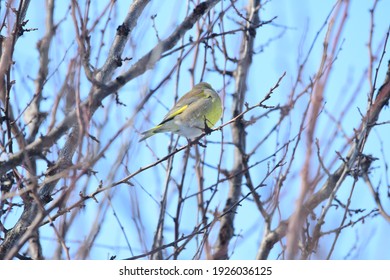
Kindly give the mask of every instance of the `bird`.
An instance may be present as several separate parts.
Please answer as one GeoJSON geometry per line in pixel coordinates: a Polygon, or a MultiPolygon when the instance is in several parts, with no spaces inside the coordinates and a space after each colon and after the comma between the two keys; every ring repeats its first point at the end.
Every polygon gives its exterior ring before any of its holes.
{"type": "Polygon", "coordinates": [[[221,118],[223,110],[221,100],[218,94],[209,83],[201,82],[196,85],[188,92],[180,98],[170,111],[166,114],[161,122],[154,127],[141,133],[142,137],[139,141],[140,142],[158,133],[171,132],[187,138],[187,140],[192,140],[202,134],[204,131],[209,133],[211,128],[215,125],[217,121],[221,118]]]}

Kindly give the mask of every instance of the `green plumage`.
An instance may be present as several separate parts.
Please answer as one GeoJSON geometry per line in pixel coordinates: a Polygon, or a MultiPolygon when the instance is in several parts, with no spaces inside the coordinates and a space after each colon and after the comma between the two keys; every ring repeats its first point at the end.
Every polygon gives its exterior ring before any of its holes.
{"type": "Polygon", "coordinates": [[[208,128],[212,128],[221,116],[222,114],[222,105],[220,97],[211,86],[209,83],[202,82],[194,86],[194,88],[179,99],[172,109],[168,112],[160,123],[156,126],[142,133],[143,137],[138,141],[142,141],[158,133],[167,132],[175,133],[185,137],[188,139],[192,139],[200,135],[204,131],[206,122],[208,128]]]}

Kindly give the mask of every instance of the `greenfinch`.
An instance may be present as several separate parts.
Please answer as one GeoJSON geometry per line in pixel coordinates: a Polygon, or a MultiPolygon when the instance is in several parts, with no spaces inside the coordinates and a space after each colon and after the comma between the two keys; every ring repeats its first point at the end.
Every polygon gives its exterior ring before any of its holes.
{"type": "Polygon", "coordinates": [[[201,82],[179,99],[172,109],[168,112],[160,123],[156,126],[148,130],[141,133],[144,136],[138,141],[142,141],[158,133],[167,132],[171,132],[185,137],[189,140],[193,139],[202,134],[202,132],[213,127],[215,124],[221,117],[223,110],[221,100],[217,92],[207,82],[201,82]]]}

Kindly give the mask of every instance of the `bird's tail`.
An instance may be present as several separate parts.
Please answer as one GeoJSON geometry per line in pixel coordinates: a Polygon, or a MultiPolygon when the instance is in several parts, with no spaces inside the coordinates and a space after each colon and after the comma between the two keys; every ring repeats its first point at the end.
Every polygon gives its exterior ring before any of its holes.
{"type": "Polygon", "coordinates": [[[143,138],[140,138],[139,142],[143,141],[148,138],[154,135],[155,133],[154,134],[154,129],[150,129],[150,130],[145,131],[141,133],[142,137],[143,138]]]}
{"type": "Polygon", "coordinates": [[[154,135],[159,132],[160,132],[159,129],[162,125],[157,125],[159,126],[156,126],[148,130],[141,133],[142,136],[143,134],[143,136],[139,141],[139,142],[143,141],[148,138],[154,135]]]}

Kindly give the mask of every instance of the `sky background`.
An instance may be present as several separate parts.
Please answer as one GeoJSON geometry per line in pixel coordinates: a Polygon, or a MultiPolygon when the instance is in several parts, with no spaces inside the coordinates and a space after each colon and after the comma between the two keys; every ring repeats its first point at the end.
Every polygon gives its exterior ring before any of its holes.
{"type": "MultiPolygon", "coordinates": [[[[306,54],[318,32],[318,41],[314,46],[303,75],[304,80],[313,76],[321,61],[322,43],[326,30],[321,28],[336,1],[286,0],[274,0],[266,3],[261,12],[261,20],[267,20],[277,17],[273,23],[260,28],[257,33],[255,48],[258,52],[253,61],[247,83],[248,87],[247,102],[253,104],[259,102],[285,71],[286,75],[277,91],[266,104],[272,105],[283,104],[296,78],[298,66],[303,60],[298,53],[306,54]]],[[[159,211],[159,202],[165,177],[164,164],[137,175],[133,182],[135,187],[121,186],[109,192],[113,198],[109,207],[99,210],[108,213],[91,254],[91,259],[107,259],[114,254],[119,259],[131,256],[124,235],[117,220],[121,222],[132,249],[134,255],[144,252],[144,244],[152,242],[159,211]],[[145,231],[143,245],[138,238],[134,215],[135,210],[131,200],[135,197],[139,200],[144,224],[138,225],[145,231]]],[[[355,1],[351,2],[347,23],[341,35],[343,39],[325,93],[325,114],[339,116],[356,90],[369,61],[367,44],[370,33],[370,10],[374,1],[355,1]]],[[[128,148],[127,156],[134,156],[134,162],[126,172],[134,172],[168,153],[166,148],[170,135],[160,134],[147,141],[154,153],[143,143],[137,143],[138,133],[158,123],[174,101],[175,79],[171,79],[148,105],[152,112],[145,110],[113,145],[113,149],[128,148]]],[[[390,259],[389,224],[381,216],[366,220],[365,225],[349,228],[341,235],[332,259],[390,259]]],[[[14,89],[19,92],[33,92],[32,78],[37,72],[37,56],[36,43],[44,34],[44,18],[40,15],[44,5],[44,1],[33,1],[27,15],[29,27],[39,29],[21,37],[14,54],[18,59],[15,69],[19,79],[14,89]]],[[[137,104],[136,91],[141,96],[156,86],[171,68],[176,55],[160,61],[153,70],[132,81],[120,90],[120,99],[127,106],[110,111],[112,124],[100,137],[107,139],[127,120],[131,118],[131,111],[137,104]]],[[[233,240],[230,250],[231,259],[253,259],[256,255],[262,234],[262,220],[253,202],[245,200],[237,210],[235,221],[235,233],[240,235],[233,240]]],[[[67,67],[68,59],[78,49],[74,40],[74,27],[70,19],[60,25],[61,36],[57,36],[51,51],[53,59],[50,63],[52,79],[45,88],[46,95],[57,91],[56,86],[62,79],[61,75],[67,67]]],[[[185,15],[186,5],[178,5],[179,1],[155,1],[145,9],[137,26],[152,25],[150,15],[157,14],[155,21],[160,38],[165,38],[185,15]]],[[[385,161],[390,159],[390,150],[384,142],[390,135],[383,134],[387,129],[373,130],[364,152],[383,156],[381,161],[375,162],[372,178],[374,184],[389,185],[389,175],[384,171],[385,161]]],[[[134,58],[125,64],[124,69],[146,53],[157,42],[153,28],[136,28],[129,46],[124,55],[134,58]]],[[[70,250],[82,241],[85,234],[93,225],[98,207],[94,201],[89,200],[78,219],[78,227],[73,227],[67,239],[70,250]]],[[[360,122],[361,116],[359,110],[365,111],[369,89],[368,84],[362,83],[353,109],[348,111],[342,124],[349,137],[360,122]]],[[[383,48],[383,38],[389,27],[390,1],[379,1],[375,16],[375,29],[372,45],[379,50],[383,48]]],[[[294,204],[299,193],[300,180],[287,181],[283,194],[281,219],[288,218],[294,209],[294,204]]],[[[293,121],[300,118],[304,104],[297,103],[302,109],[290,119],[291,131],[277,139],[275,135],[268,140],[255,160],[264,160],[275,151],[275,142],[293,137],[299,124],[293,121]]],[[[223,97],[225,108],[223,123],[230,118],[230,104],[233,85],[227,85],[224,90],[222,78],[216,73],[208,72],[205,77],[223,97]]],[[[366,185],[360,182],[353,196],[352,208],[364,208],[370,211],[375,205],[366,185]]],[[[184,234],[190,233],[198,218],[194,213],[197,200],[188,200],[182,214],[182,230],[184,234]]],[[[111,164],[116,159],[108,152],[105,159],[93,169],[98,171],[95,183],[91,185],[88,191],[93,191],[100,179],[107,179],[112,173],[111,164]]],[[[107,38],[111,38],[127,12],[129,1],[118,1],[118,6],[107,33],[107,38]]],[[[50,255],[56,241],[50,226],[43,226],[40,233],[44,240],[44,251],[50,255]]],[[[248,128],[248,133],[258,134],[260,138],[271,130],[279,114],[271,115],[269,122],[262,122],[260,127],[248,128]]],[[[177,93],[181,96],[191,88],[188,71],[182,70],[177,93]]],[[[216,208],[222,210],[227,193],[227,184],[222,185],[210,210],[216,208]]],[[[316,131],[317,138],[328,138],[330,118],[322,118],[316,131]]],[[[335,228],[340,221],[340,211],[331,209],[324,230],[335,228]]],[[[218,163],[220,147],[208,143],[206,159],[211,163],[218,163]]],[[[324,158],[324,162],[330,162],[345,141],[338,138],[330,146],[329,156],[324,158]]],[[[191,194],[197,192],[195,174],[188,172],[185,192],[191,194]]],[[[172,188],[168,194],[168,216],[175,213],[177,195],[172,188]]],[[[389,47],[378,73],[378,86],[384,80],[389,53],[389,47]]],[[[180,177],[182,154],[178,154],[174,159],[173,177],[180,177]]],[[[230,50],[238,56],[240,43],[232,37],[227,37],[230,50]]],[[[213,184],[216,171],[207,169],[205,186],[213,184]]],[[[56,22],[67,14],[67,2],[61,2],[65,9],[56,9],[56,22]]],[[[192,259],[195,244],[190,243],[181,258],[192,259]]],[[[267,161],[252,172],[258,172],[258,180],[262,179],[267,167],[267,161]]],[[[167,219],[166,243],[173,241],[169,228],[173,226],[172,220],[167,219]]],[[[224,168],[231,169],[232,161],[227,151],[223,160],[224,168]]],[[[268,259],[277,259],[281,250],[278,243],[268,259]]],[[[121,166],[112,178],[117,180],[127,175],[121,166]]],[[[349,192],[348,188],[339,190],[338,198],[346,200],[349,192]]],[[[30,98],[15,95],[22,109],[30,98]]],[[[379,121],[390,120],[389,109],[384,109],[379,121]]],[[[220,140],[219,132],[206,137],[209,142],[220,140]]],[[[297,153],[297,164],[304,161],[304,149],[297,153]]],[[[325,256],[328,250],[320,245],[317,257],[325,256]]],[[[248,137],[248,152],[258,142],[248,137]]],[[[104,119],[102,114],[95,114],[94,120],[97,124],[104,119]]],[[[97,13],[105,1],[93,2],[97,13]]],[[[384,196],[383,204],[390,211],[389,198],[384,196]]],[[[230,136],[230,130],[227,126],[223,133],[227,140],[230,136]]],[[[89,87],[87,83],[82,95],[87,96],[89,87]]],[[[194,76],[199,83],[200,75],[199,68],[194,76]]],[[[50,109],[50,99],[42,105],[50,109]]],[[[324,237],[324,245],[334,237],[324,237]]],[[[210,236],[211,241],[216,239],[215,231],[210,236]]],[[[260,191],[262,195],[267,196],[267,189],[260,191]]],[[[186,37],[196,34],[193,29],[186,37]]],[[[179,144],[185,144],[185,139],[180,139],[179,144]]],[[[183,69],[188,69],[189,65],[184,63],[183,69]]],[[[2,16],[5,10],[2,0],[2,16]]],[[[98,60],[96,65],[101,66],[102,61],[98,60]]],[[[265,183],[272,184],[271,178],[265,183]]],[[[243,188],[244,195],[249,191],[243,188]]]]}

